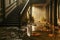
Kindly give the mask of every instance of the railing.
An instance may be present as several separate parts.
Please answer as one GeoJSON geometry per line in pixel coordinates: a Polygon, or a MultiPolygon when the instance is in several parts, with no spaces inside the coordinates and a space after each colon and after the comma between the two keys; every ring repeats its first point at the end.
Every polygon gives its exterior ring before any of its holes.
{"type": "Polygon", "coordinates": [[[19,25],[20,27],[23,22],[22,19],[23,19],[22,16],[23,18],[26,13],[28,9],[30,4],[30,0],[27,0],[27,1],[21,11],[19,17],[19,25]],[[22,23],[21,24],[21,22],[22,22],[22,23]]]}
{"type": "Polygon", "coordinates": [[[20,13],[21,14],[22,14],[29,2],[29,0],[28,0],[20,13]]]}

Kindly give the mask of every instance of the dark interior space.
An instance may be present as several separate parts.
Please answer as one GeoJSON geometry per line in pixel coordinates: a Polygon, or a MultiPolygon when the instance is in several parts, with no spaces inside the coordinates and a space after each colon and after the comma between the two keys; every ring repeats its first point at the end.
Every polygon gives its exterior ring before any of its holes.
{"type": "Polygon", "coordinates": [[[60,0],[0,0],[0,40],[60,40],[60,0]]]}

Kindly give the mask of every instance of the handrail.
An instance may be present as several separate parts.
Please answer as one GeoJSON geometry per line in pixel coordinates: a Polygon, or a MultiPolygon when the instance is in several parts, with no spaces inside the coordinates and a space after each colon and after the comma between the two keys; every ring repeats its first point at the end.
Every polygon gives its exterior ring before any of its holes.
{"type": "Polygon", "coordinates": [[[29,0],[28,0],[20,13],[21,15],[29,2],[29,0]]]}

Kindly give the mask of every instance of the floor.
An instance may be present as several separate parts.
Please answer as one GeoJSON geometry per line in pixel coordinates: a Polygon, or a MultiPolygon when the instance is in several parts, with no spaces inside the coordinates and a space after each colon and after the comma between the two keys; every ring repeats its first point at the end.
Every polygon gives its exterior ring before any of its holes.
{"type": "Polygon", "coordinates": [[[26,35],[26,31],[21,31],[18,27],[0,27],[0,40],[60,40],[60,33],[56,34],[53,33],[51,34],[51,32],[46,32],[46,31],[37,31],[35,32],[36,34],[32,35],[29,37],[26,35]],[[37,33],[38,33],[38,34],[37,33]],[[37,34],[37,35],[36,35],[37,34]]]}

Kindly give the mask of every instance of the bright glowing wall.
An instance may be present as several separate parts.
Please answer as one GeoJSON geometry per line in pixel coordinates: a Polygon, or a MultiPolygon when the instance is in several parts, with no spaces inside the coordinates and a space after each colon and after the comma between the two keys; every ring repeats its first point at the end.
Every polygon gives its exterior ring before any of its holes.
{"type": "Polygon", "coordinates": [[[33,6],[32,9],[32,15],[34,18],[35,22],[41,21],[42,22],[45,18],[46,20],[46,8],[43,7],[43,8],[33,6]]]}

